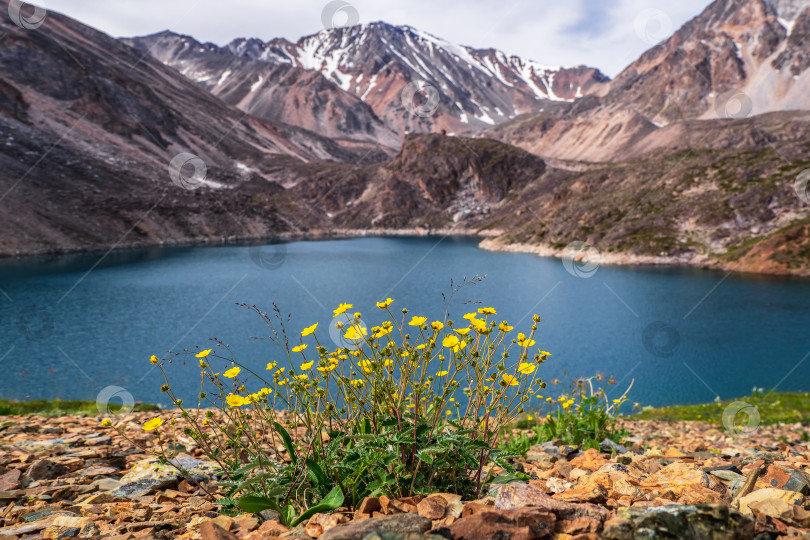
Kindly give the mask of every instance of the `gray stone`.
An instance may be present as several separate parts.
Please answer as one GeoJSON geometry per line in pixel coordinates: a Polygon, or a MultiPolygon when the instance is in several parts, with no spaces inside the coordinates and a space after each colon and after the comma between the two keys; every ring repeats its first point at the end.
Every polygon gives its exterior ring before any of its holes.
{"type": "Polygon", "coordinates": [[[636,540],[654,538],[675,538],[687,540],[736,540],[754,537],[754,521],[744,516],[739,512],[724,505],[676,505],[648,508],[619,508],[616,517],[606,522],[601,537],[611,540],[636,540]]]}
{"type": "Polygon", "coordinates": [[[33,522],[44,518],[54,514],[58,514],[80,516],[80,513],[69,510],[64,507],[56,506],[49,506],[36,511],[24,514],[21,516],[23,521],[28,522],[33,522]]]}
{"type": "Polygon", "coordinates": [[[48,480],[57,478],[63,475],[68,474],[69,470],[63,465],[52,462],[44,459],[40,459],[35,461],[31,464],[26,472],[27,479],[35,481],[42,480],[48,480]]]}
{"type": "Polygon", "coordinates": [[[729,482],[733,482],[739,480],[744,480],[745,476],[734,472],[729,470],[712,470],[707,472],[708,473],[722,480],[729,482]]]}
{"type": "Polygon", "coordinates": [[[628,452],[627,448],[609,439],[605,438],[599,445],[600,451],[606,453],[610,453],[614,452],[618,454],[624,454],[628,452]]]}
{"type": "Polygon", "coordinates": [[[363,540],[448,540],[443,536],[432,534],[408,533],[380,533],[374,532],[364,537],[363,540]]]}
{"type": "Polygon", "coordinates": [[[149,495],[159,490],[171,487],[177,483],[177,479],[166,478],[160,479],[150,479],[146,478],[125,484],[110,492],[111,496],[132,499],[136,499],[143,496],[149,495]]]}
{"type": "Polygon", "coordinates": [[[374,533],[379,535],[388,534],[421,534],[427,532],[432,526],[432,520],[413,514],[405,513],[353,522],[335,527],[325,532],[319,539],[324,540],[362,540],[374,533]]]}

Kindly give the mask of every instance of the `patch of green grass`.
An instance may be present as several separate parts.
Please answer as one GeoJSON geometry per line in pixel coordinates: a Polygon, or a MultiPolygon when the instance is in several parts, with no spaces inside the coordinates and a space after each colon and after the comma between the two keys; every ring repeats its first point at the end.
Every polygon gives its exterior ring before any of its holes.
{"type": "MultiPolygon", "coordinates": [[[[76,414],[91,415],[99,414],[96,402],[77,400],[50,400],[14,401],[4,399],[0,399],[0,416],[14,416],[32,414],[36,414],[52,416],[76,414]]],[[[139,412],[158,411],[158,407],[151,404],[137,403],[134,407],[134,411],[139,412]]],[[[107,408],[111,414],[120,410],[121,404],[109,403],[107,408]]]]}
{"type": "Polygon", "coordinates": [[[680,405],[658,408],[646,408],[639,413],[626,417],[631,420],[692,421],[700,421],[722,425],[722,418],[724,410],[733,402],[744,402],[754,407],[760,416],[760,424],[765,425],[783,423],[810,423],[810,393],[785,392],[781,393],[774,392],[770,393],[754,392],[748,397],[696,405],[680,405]]]}

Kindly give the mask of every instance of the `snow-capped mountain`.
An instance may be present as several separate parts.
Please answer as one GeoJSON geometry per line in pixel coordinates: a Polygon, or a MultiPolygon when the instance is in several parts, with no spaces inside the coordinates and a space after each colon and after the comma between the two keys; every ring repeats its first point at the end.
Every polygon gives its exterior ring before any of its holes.
{"type": "Polygon", "coordinates": [[[699,15],[680,28],[672,37],[649,50],[628,67],[611,82],[606,102],[633,108],[660,125],[687,118],[737,118],[773,111],[810,109],[810,13],[810,0],[716,0],[699,15]]]}
{"type": "MultiPolygon", "coordinates": [[[[592,92],[609,79],[596,69],[583,66],[572,68],[545,65],[491,49],[475,49],[457,45],[407,26],[396,26],[378,22],[324,31],[301,38],[296,44],[281,38],[266,42],[256,39],[237,39],[222,48],[209,44],[186,45],[183,62],[189,62],[189,55],[198,50],[199,55],[226,52],[234,57],[321,73],[331,83],[368,104],[385,125],[399,134],[411,131],[446,131],[456,133],[470,132],[502,122],[523,113],[540,111],[550,101],[569,101],[592,92]]],[[[194,70],[179,65],[177,53],[167,53],[167,48],[177,50],[178,45],[164,40],[157,46],[151,42],[147,48],[153,56],[180,69],[183,73],[199,82],[212,81],[216,74],[197,65],[194,70]]],[[[134,44],[154,41],[153,36],[128,40],[134,44]]],[[[228,66],[219,65],[223,77],[228,66]]]]}

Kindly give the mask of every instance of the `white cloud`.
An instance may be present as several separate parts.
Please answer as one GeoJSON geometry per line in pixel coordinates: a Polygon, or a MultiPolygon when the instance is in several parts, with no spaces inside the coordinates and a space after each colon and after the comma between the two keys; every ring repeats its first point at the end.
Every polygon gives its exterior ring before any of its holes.
{"type": "MultiPolygon", "coordinates": [[[[638,16],[646,10],[657,10],[664,15],[651,23],[654,27],[663,18],[671,22],[672,31],[697,14],[708,4],[710,0],[682,0],[676,3],[656,0],[464,0],[387,0],[348,0],[356,9],[362,22],[383,21],[398,25],[408,24],[453,42],[481,48],[493,47],[547,64],[568,66],[582,64],[594,66],[613,76],[651,46],[636,31],[638,16]]],[[[167,29],[191,35],[200,40],[224,44],[237,37],[256,37],[266,40],[276,36],[294,40],[322,29],[321,13],[327,2],[323,0],[297,0],[293,2],[269,2],[265,0],[229,0],[227,4],[218,0],[80,0],[47,0],[45,7],[68,15],[117,37],[148,34],[167,29]]],[[[650,34],[657,35],[655,27],[650,34]]]]}

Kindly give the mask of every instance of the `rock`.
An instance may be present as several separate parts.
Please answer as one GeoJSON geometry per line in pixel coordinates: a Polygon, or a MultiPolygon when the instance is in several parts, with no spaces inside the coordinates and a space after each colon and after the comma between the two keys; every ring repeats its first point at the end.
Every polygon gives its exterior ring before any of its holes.
{"type": "Polygon", "coordinates": [[[763,516],[778,519],[790,525],[805,528],[810,527],[810,511],[807,510],[800,506],[790,504],[783,499],[775,498],[771,498],[749,503],[748,507],[758,519],[764,521],[763,516]]]}
{"type": "Polygon", "coordinates": [[[739,500],[739,511],[748,516],[754,515],[749,506],[756,503],[769,500],[780,500],[792,505],[803,505],[806,499],[804,495],[796,492],[772,488],[766,488],[753,491],[739,500]]]}
{"type": "Polygon", "coordinates": [[[288,532],[288,529],[277,520],[269,520],[264,522],[259,526],[258,531],[266,535],[275,536],[280,536],[288,532]]]}
{"type": "Polygon", "coordinates": [[[561,493],[568,490],[573,488],[574,486],[572,483],[564,479],[555,477],[551,477],[546,480],[546,490],[556,494],[557,493],[561,493]]]}
{"type": "Polygon", "coordinates": [[[591,504],[575,504],[559,500],[548,495],[538,487],[530,484],[520,483],[515,482],[502,486],[495,501],[495,510],[504,510],[525,507],[535,507],[554,514],[556,518],[555,532],[570,534],[577,532],[597,532],[607,515],[607,509],[591,504]]]}
{"type": "Polygon", "coordinates": [[[598,450],[592,448],[587,450],[581,455],[570,460],[570,465],[573,467],[583,469],[590,471],[596,471],[608,462],[608,460],[601,456],[598,450]]]}
{"type": "Polygon", "coordinates": [[[606,522],[601,537],[611,540],[630,540],[652,538],[674,538],[686,540],[732,540],[754,538],[754,522],[740,513],[723,505],[676,505],[651,508],[622,508],[617,511],[616,517],[606,522]]]}
{"type": "Polygon", "coordinates": [[[366,536],[363,540],[447,540],[446,537],[433,534],[405,533],[378,533],[374,532],[366,536]]]}
{"type": "Polygon", "coordinates": [[[421,501],[417,505],[417,514],[432,520],[437,520],[443,518],[448,505],[447,501],[443,498],[439,496],[435,496],[431,495],[421,501]]]}
{"type": "Polygon", "coordinates": [[[152,494],[161,489],[167,488],[177,483],[177,478],[151,479],[147,478],[127,483],[109,493],[114,497],[130,499],[135,499],[152,494]]]}
{"type": "Polygon", "coordinates": [[[488,540],[493,539],[530,540],[549,537],[553,534],[556,518],[553,513],[535,508],[520,508],[509,510],[481,512],[461,519],[449,526],[436,529],[435,532],[443,537],[453,540],[488,540]]]}
{"type": "Polygon", "coordinates": [[[618,454],[624,454],[628,452],[627,448],[607,438],[599,443],[599,447],[602,452],[606,453],[610,453],[614,452],[618,454]]]}
{"type": "Polygon", "coordinates": [[[237,536],[224,529],[212,521],[204,521],[199,528],[199,532],[202,540],[238,540],[237,536]]]}
{"type": "Polygon", "coordinates": [[[24,514],[21,517],[24,522],[34,522],[49,516],[54,515],[65,514],[73,516],[77,516],[80,514],[59,506],[48,506],[37,511],[24,514]]]}
{"type": "Polygon", "coordinates": [[[305,526],[305,531],[311,538],[318,538],[327,531],[346,521],[346,517],[341,514],[327,514],[317,513],[310,518],[305,526]]]}
{"type": "Polygon", "coordinates": [[[756,488],[777,488],[800,493],[804,495],[810,495],[810,475],[802,471],[777,465],[770,465],[759,478],[756,483],[756,488]]]}
{"type": "Polygon", "coordinates": [[[722,480],[727,482],[732,483],[736,481],[745,481],[745,476],[729,470],[711,470],[707,473],[714,476],[722,480]]]}
{"type": "Polygon", "coordinates": [[[704,472],[692,464],[681,462],[675,462],[667,466],[645,479],[641,484],[641,488],[645,490],[658,490],[663,493],[664,491],[671,490],[676,496],[680,496],[686,490],[694,490],[700,488],[716,489],[721,483],[717,480],[713,480],[704,472]]]}
{"type": "Polygon", "coordinates": [[[586,502],[593,503],[603,503],[608,499],[607,491],[603,486],[597,483],[589,483],[589,484],[560,493],[553,495],[554,499],[575,503],[582,503],[586,502]]]}
{"type": "Polygon", "coordinates": [[[41,459],[33,462],[29,467],[25,474],[26,478],[33,481],[46,480],[54,479],[66,474],[70,471],[64,466],[45,459],[41,459]]]}
{"type": "Polygon", "coordinates": [[[6,491],[15,489],[19,487],[22,474],[19,469],[10,469],[4,473],[0,477],[0,491],[6,491]]]}
{"type": "Polygon", "coordinates": [[[356,512],[367,514],[372,514],[373,512],[381,510],[380,498],[376,497],[366,497],[361,503],[356,512]]]}
{"type": "Polygon", "coordinates": [[[371,533],[382,535],[386,533],[401,533],[406,534],[427,532],[432,526],[432,520],[413,514],[397,514],[388,516],[367,519],[337,526],[325,532],[320,538],[324,540],[361,540],[371,533]]]}
{"type": "Polygon", "coordinates": [[[633,461],[633,460],[632,456],[628,455],[624,454],[626,455],[621,455],[617,456],[616,461],[620,464],[626,465],[630,465],[633,461]]]}

